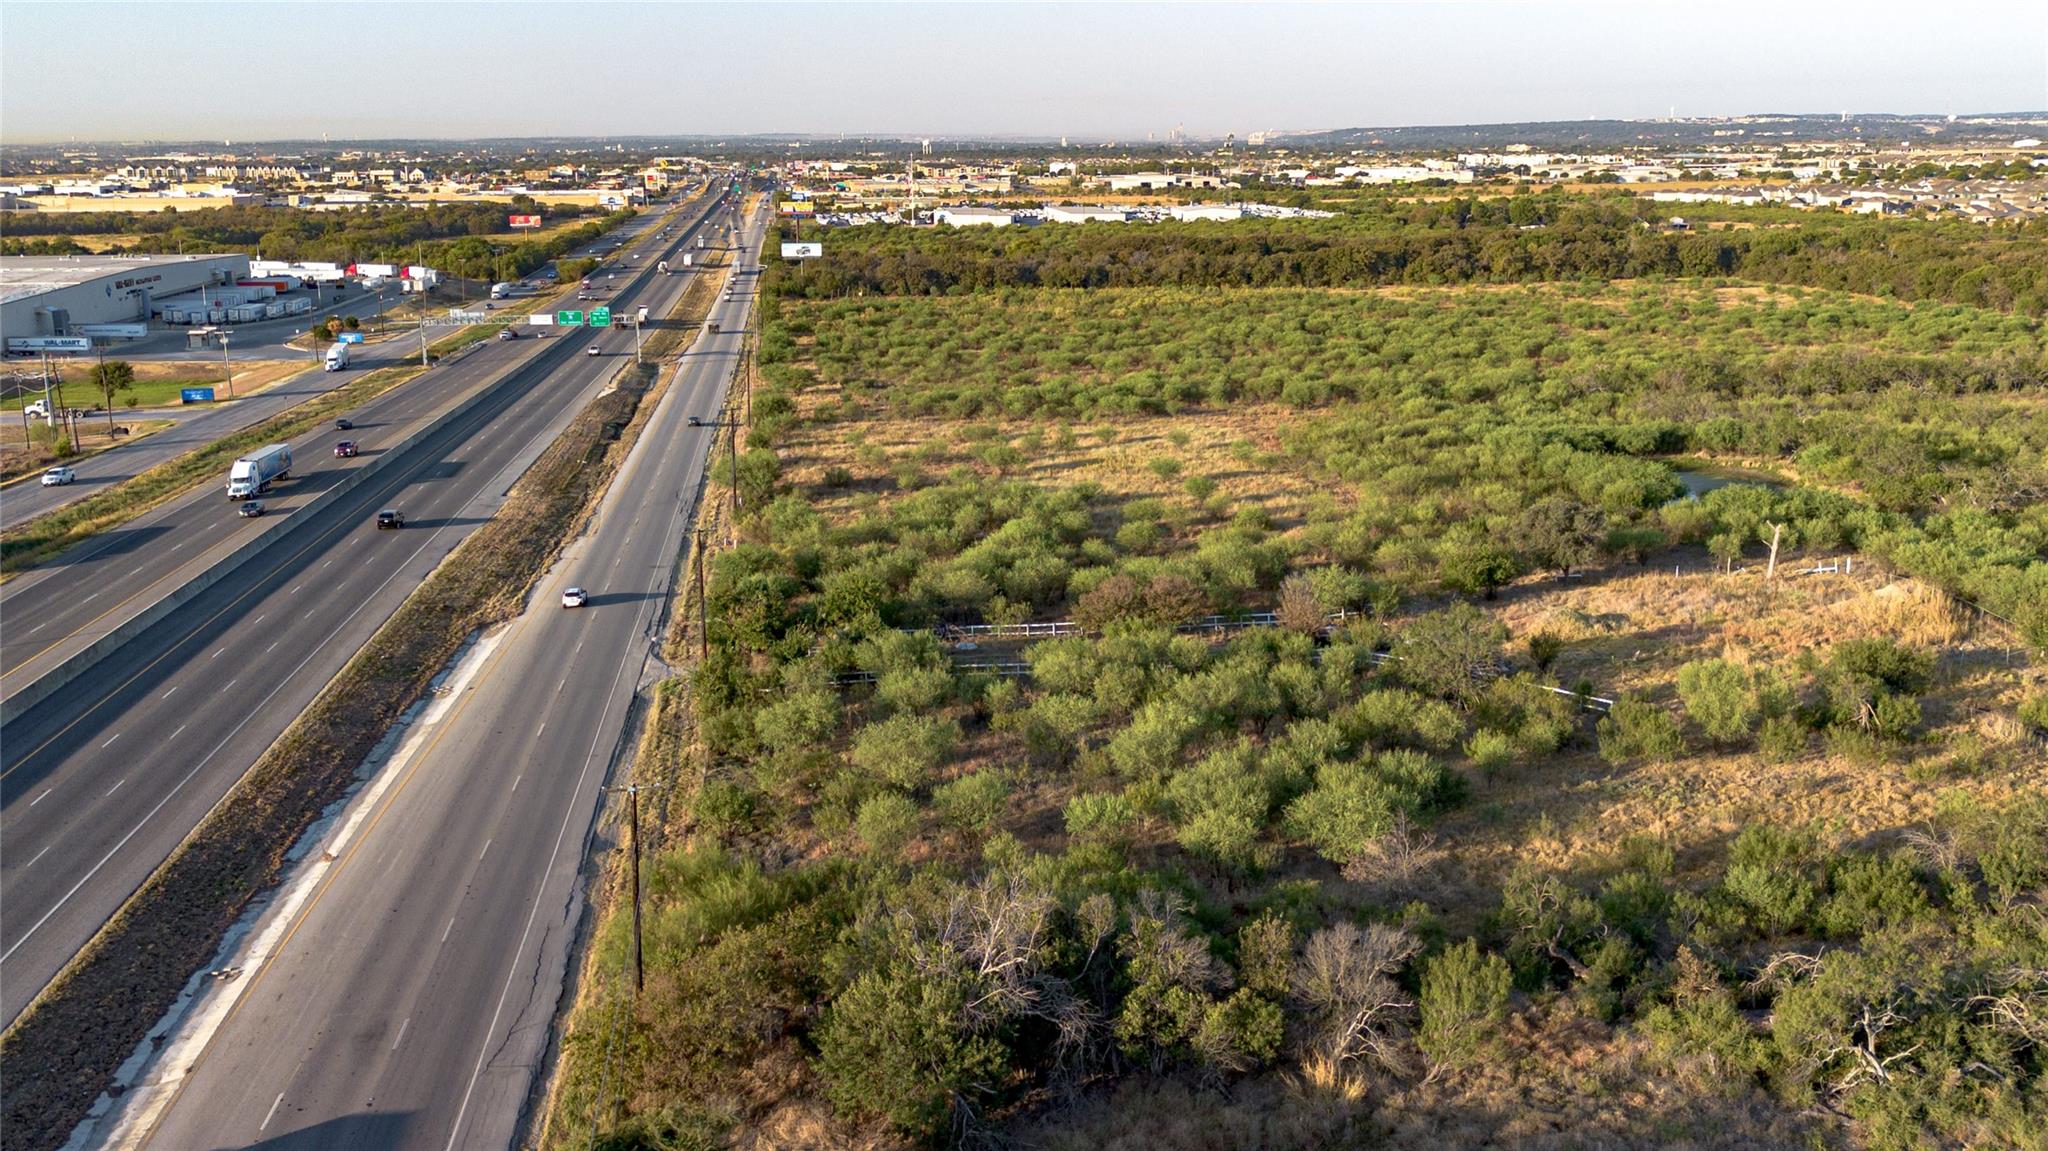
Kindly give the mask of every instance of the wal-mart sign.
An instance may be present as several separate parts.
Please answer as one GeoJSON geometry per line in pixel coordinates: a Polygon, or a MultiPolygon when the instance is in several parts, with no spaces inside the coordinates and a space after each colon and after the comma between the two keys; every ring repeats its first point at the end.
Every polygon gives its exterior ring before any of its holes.
{"type": "Polygon", "coordinates": [[[780,245],[781,255],[783,259],[809,259],[822,257],[822,243],[791,243],[785,242],[780,245]]]}

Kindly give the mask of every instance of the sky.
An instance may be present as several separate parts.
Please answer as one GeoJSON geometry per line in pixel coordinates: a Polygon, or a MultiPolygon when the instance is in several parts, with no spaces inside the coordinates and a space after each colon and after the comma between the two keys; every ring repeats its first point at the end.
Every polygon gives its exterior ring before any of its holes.
{"type": "Polygon", "coordinates": [[[5,3],[0,5],[0,142],[584,135],[804,133],[1141,139],[1179,127],[1199,138],[1263,130],[1788,112],[1960,113],[2048,109],[2048,2],[1973,0],[1958,4],[1721,0],[1717,2],[1377,4],[909,4],[433,3],[5,3]]]}

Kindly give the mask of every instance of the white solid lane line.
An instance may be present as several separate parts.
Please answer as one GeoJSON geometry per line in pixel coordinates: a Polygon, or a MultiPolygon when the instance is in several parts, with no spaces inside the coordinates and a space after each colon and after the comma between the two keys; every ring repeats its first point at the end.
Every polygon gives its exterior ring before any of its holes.
{"type": "Polygon", "coordinates": [[[268,1125],[274,1117],[284,1097],[284,1093],[280,1092],[274,1101],[265,1118],[259,1126],[259,1133],[267,1129],[268,1125]]]}
{"type": "Polygon", "coordinates": [[[116,733],[101,744],[102,749],[109,747],[121,737],[121,733],[116,733]]]}
{"type": "Polygon", "coordinates": [[[41,802],[52,794],[54,789],[47,790],[35,799],[31,801],[29,805],[31,808],[41,802]]]}

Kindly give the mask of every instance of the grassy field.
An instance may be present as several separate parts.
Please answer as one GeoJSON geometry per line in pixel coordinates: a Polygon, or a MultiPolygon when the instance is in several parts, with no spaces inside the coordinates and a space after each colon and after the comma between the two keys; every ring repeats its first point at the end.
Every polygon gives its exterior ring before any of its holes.
{"type": "MultiPolygon", "coordinates": [[[[226,390],[227,371],[218,360],[199,359],[190,361],[131,361],[136,376],[133,388],[115,395],[114,408],[168,406],[180,403],[180,389],[190,387],[216,387],[219,399],[229,399],[226,390]]],[[[314,366],[309,359],[273,361],[237,361],[232,368],[236,395],[251,395],[314,366]]],[[[104,407],[104,399],[91,381],[94,363],[80,360],[62,363],[57,372],[62,383],[55,391],[59,407],[89,409],[104,407]]],[[[36,391],[0,400],[0,411],[18,411],[28,402],[42,400],[42,392],[36,391]]]]}
{"type": "MultiPolygon", "coordinates": [[[[1006,290],[940,298],[772,299],[746,452],[713,476],[744,495],[737,542],[710,564],[708,658],[654,710],[641,776],[673,784],[647,871],[647,994],[590,996],[570,1023],[548,1145],[862,1147],[1003,1140],[1022,1147],[1646,1147],[2039,1145],[2042,1051],[2028,1030],[2048,965],[2048,762],[2028,731],[2048,726],[2038,615],[2008,629],[1911,573],[2026,607],[2048,573],[2048,523],[2028,496],[2043,476],[2038,322],[1993,312],[1718,282],[1378,290],[1006,290]],[[1757,479],[1683,499],[1680,467],[1757,479]],[[1060,638],[948,630],[1059,622],[1060,638]]],[[[626,923],[609,916],[592,951],[597,983],[623,969],[626,923]]]]}

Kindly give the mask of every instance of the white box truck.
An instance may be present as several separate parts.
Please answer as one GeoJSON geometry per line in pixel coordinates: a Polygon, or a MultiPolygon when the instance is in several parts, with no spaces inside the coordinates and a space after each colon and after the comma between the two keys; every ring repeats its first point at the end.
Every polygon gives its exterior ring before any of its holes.
{"type": "Polygon", "coordinates": [[[324,371],[338,371],[347,367],[350,359],[350,344],[335,342],[326,352],[324,363],[324,371]]]}
{"type": "Polygon", "coordinates": [[[266,490],[272,481],[288,477],[292,462],[291,448],[286,444],[271,444],[234,461],[226,488],[227,497],[231,500],[249,499],[266,490]]]}
{"type": "Polygon", "coordinates": [[[508,282],[500,282],[492,285],[490,295],[492,299],[502,299],[509,298],[513,291],[514,285],[508,282]]]}

